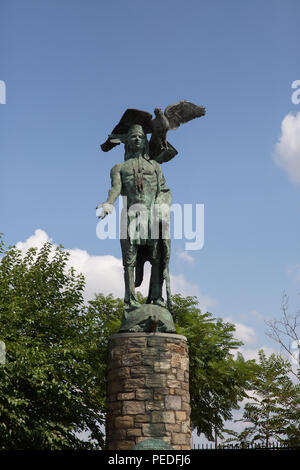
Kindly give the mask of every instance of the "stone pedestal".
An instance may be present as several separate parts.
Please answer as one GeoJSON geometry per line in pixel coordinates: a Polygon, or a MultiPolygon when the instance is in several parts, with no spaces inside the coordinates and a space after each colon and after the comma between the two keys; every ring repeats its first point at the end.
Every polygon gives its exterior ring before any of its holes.
{"type": "Polygon", "coordinates": [[[190,429],[189,366],[187,344],[186,338],[177,334],[163,333],[122,333],[110,336],[109,343],[108,372],[108,381],[107,396],[108,408],[106,428],[107,450],[126,450],[133,449],[136,444],[149,439],[158,439],[169,443],[175,450],[189,450],[191,434],[190,429]]]}

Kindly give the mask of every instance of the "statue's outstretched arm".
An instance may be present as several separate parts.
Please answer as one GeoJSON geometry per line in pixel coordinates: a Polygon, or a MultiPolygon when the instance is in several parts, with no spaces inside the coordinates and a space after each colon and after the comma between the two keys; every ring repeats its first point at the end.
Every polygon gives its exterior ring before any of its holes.
{"type": "Polygon", "coordinates": [[[111,170],[110,177],[111,175],[111,187],[109,191],[108,196],[106,203],[111,204],[113,205],[119,195],[120,196],[122,183],[121,184],[120,164],[116,164],[111,170]]]}
{"type": "Polygon", "coordinates": [[[108,194],[107,200],[103,203],[99,204],[96,208],[97,209],[102,208],[102,213],[98,217],[102,219],[103,218],[108,214],[112,212],[113,208],[113,205],[117,198],[120,194],[122,185],[120,171],[120,164],[116,164],[111,170],[110,177],[111,175],[111,187],[108,194]]]}

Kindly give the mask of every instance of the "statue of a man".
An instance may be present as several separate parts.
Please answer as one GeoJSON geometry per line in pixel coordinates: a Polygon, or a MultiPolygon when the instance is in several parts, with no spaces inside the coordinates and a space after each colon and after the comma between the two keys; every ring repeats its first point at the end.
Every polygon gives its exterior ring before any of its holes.
{"type": "Polygon", "coordinates": [[[125,140],[125,161],[114,166],[111,171],[111,187],[106,201],[96,207],[102,209],[102,213],[98,218],[103,218],[112,211],[114,203],[119,195],[123,195],[123,207],[121,221],[121,245],[125,285],[125,296],[124,300],[127,311],[140,306],[136,298],[135,288],[141,284],[143,277],[143,269],[145,261],[151,261],[151,277],[147,302],[164,307],[165,305],[162,295],[163,282],[166,281],[167,297],[167,305],[170,309],[170,293],[168,268],[170,255],[170,240],[168,232],[169,210],[171,203],[171,194],[166,185],[159,161],[166,161],[173,157],[177,152],[171,145],[166,151],[170,153],[165,160],[160,155],[154,160],[149,157],[149,145],[142,126],[137,124],[130,127],[125,140]]]}

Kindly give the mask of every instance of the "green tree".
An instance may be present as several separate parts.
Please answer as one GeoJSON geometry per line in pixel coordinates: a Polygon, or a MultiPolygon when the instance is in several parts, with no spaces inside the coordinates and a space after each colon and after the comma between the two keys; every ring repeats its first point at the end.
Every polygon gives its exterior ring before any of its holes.
{"type": "Polygon", "coordinates": [[[282,404],[282,409],[281,413],[284,419],[283,435],[280,440],[285,444],[291,446],[295,446],[300,447],[300,383],[296,384],[291,381],[287,381],[280,395],[279,399],[282,404]]]}
{"type": "Polygon", "coordinates": [[[245,361],[242,355],[238,351],[234,358],[234,352],[243,344],[234,337],[235,326],[218,318],[214,318],[211,313],[201,313],[197,297],[183,297],[177,294],[172,298],[174,305],[174,319],[177,332],[186,336],[188,341],[190,364],[191,425],[196,429],[198,434],[204,433],[207,439],[212,440],[218,436],[222,436],[224,421],[232,419],[232,411],[239,408],[239,401],[246,397],[246,392],[255,374],[256,369],[255,361],[245,361]]]}
{"type": "Polygon", "coordinates": [[[241,433],[226,430],[232,437],[227,441],[234,441],[243,445],[247,443],[256,443],[268,447],[273,440],[296,445],[297,441],[299,445],[300,391],[299,384],[294,384],[291,379],[291,366],[289,362],[279,355],[271,354],[269,358],[265,354],[263,350],[259,350],[259,366],[257,376],[253,383],[251,401],[246,403],[241,421],[248,424],[241,433]]]}
{"type": "MultiPolygon", "coordinates": [[[[11,247],[5,252],[0,264],[0,338],[6,345],[6,363],[0,366],[0,449],[89,449],[93,445],[75,434],[84,431],[91,433],[91,437],[101,444],[103,437],[100,426],[103,421],[105,406],[102,387],[103,365],[98,359],[100,352],[94,319],[83,311],[83,299],[84,279],[72,270],[66,271],[67,254],[59,247],[53,252],[53,248],[48,242],[38,253],[36,249],[30,249],[24,258],[18,249],[11,247]]],[[[4,252],[3,242],[0,251],[4,252]]]]}
{"type": "MultiPolygon", "coordinates": [[[[6,365],[0,365],[0,449],[63,449],[68,448],[79,449],[92,448],[93,444],[77,436],[80,431],[87,431],[98,447],[103,445],[103,427],[106,405],[106,361],[108,337],[119,330],[123,305],[123,301],[110,295],[106,296],[99,294],[85,306],[83,300],[84,279],[72,270],[66,271],[68,255],[61,247],[54,249],[49,243],[40,250],[30,249],[24,257],[16,248],[12,247],[5,251],[0,264],[0,338],[6,345],[6,365]]],[[[255,361],[245,361],[239,353],[235,359],[232,353],[242,344],[234,338],[234,325],[215,318],[209,313],[202,314],[196,298],[173,295],[174,319],[178,333],[183,334],[187,337],[190,355],[190,372],[191,416],[192,426],[212,440],[215,435],[221,435],[224,421],[232,418],[232,410],[238,407],[238,402],[244,397],[255,372],[255,361]]],[[[145,302],[141,295],[139,300],[145,302]]]]}

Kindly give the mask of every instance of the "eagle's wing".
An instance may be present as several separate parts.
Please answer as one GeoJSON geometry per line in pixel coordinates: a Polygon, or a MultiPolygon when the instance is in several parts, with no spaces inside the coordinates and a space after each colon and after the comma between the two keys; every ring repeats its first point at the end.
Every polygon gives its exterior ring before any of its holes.
{"type": "Polygon", "coordinates": [[[187,101],[181,101],[175,104],[170,105],[166,108],[164,114],[168,118],[169,122],[169,129],[174,129],[178,128],[181,124],[185,123],[195,118],[205,115],[206,110],[203,106],[199,106],[187,101]]]}
{"type": "Polygon", "coordinates": [[[122,141],[122,136],[125,136],[127,134],[130,127],[135,124],[140,124],[143,128],[145,133],[149,133],[152,132],[152,127],[151,123],[152,119],[152,115],[145,111],[130,108],[125,111],[118,124],[116,125],[106,141],[101,145],[101,149],[106,152],[110,150],[117,145],[122,141]]]}

